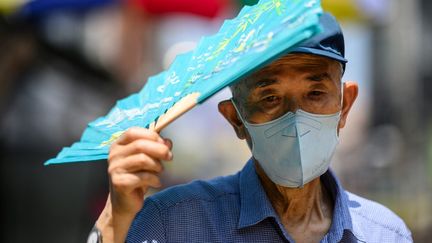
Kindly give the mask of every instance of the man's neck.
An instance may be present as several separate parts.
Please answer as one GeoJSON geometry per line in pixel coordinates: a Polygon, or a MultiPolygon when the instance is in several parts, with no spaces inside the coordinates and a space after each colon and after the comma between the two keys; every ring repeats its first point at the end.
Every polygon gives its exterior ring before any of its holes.
{"type": "Polygon", "coordinates": [[[329,194],[318,177],[300,188],[289,188],[278,185],[271,181],[260,166],[258,162],[255,161],[256,170],[259,177],[269,199],[282,222],[288,232],[297,242],[314,242],[318,241],[326,234],[330,227],[333,213],[333,203],[329,194]],[[300,235],[314,236],[314,239],[309,238],[305,239],[300,235]]]}

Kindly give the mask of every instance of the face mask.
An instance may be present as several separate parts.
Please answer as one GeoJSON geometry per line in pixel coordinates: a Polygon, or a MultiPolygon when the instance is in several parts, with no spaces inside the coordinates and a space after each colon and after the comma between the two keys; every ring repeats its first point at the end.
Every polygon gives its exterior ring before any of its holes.
{"type": "Polygon", "coordinates": [[[332,157],[339,140],[337,133],[337,129],[340,116],[340,112],[328,115],[321,115],[309,113],[299,109],[295,113],[289,112],[278,118],[269,122],[258,124],[252,124],[245,121],[241,116],[233,101],[240,118],[250,134],[252,141],[252,154],[258,161],[269,178],[276,184],[287,187],[300,187],[325,173],[329,166],[332,157]]]}

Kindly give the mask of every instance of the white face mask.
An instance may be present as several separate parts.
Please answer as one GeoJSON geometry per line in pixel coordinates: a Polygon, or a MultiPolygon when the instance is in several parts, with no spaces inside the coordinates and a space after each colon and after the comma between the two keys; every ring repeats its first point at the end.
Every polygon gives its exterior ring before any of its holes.
{"type": "Polygon", "coordinates": [[[276,184],[287,187],[300,187],[323,174],[327,171],[332,157],[339,140],[337,130],[341,112],[328,115],[322,115],[309,113],[299,109],[295,113],[289,112],[278,118],[269,122],[258,124],[253,124],[249,123],[242,118],[233,100],[235,107],[240,118],[250,134],[252,141],[252,155],[257,159],[267,176],[276,184]]]}

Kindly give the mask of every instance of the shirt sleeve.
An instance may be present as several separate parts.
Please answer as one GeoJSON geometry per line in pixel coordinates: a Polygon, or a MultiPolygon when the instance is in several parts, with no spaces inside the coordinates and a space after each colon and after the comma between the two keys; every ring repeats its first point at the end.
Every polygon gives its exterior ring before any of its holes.
{"type": "Polygon", "coordinates": [[[409,229],[406,225],[401,218],[400,229],[401,230],[397,231],[397,235],[395,241],[393,242],[407,243],[411,243],[413,242],[412,235],[411,231],[409,229]]]}
{"type": "Polygon", "coordinates": [[[137,214],[129,230],[126,242],[129,243],[161,243],[166,242],[165,235],[165,228],[162,219],[161,212],[157,204],[151,198],[147,198],[144,203],[144,205],[140,212],[137,214]]]}

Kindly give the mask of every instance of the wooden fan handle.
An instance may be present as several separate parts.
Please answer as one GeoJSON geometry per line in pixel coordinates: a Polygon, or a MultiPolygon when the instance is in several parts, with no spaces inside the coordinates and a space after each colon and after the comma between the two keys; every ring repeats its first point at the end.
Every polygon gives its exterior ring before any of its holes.
{"type": "Polygon", "coordinates": [[[187,95],[181,99],[164,114],[159,117],[156,122],[153,122],[149,127],[150,130],[153,130],[159,133],[164,128],[183,114],[190,110],[198,104],[198,98],[201,94],[197,92],[196,93],[192,93],[187,95]]]}

